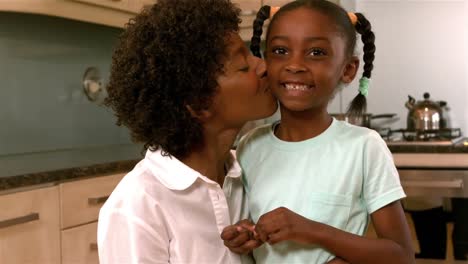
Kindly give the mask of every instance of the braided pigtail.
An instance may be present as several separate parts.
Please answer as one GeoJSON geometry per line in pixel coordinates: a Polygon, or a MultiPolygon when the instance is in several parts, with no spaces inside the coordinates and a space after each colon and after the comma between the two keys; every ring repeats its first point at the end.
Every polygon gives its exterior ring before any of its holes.
{"type": "Polygon", "coordinates": [[[261,42],[261,36],[263,32],[263,27],[264,21],[270,17],[270,13],[271,7],[266,5],[260,8],[253,23],[253,35],[251,39],[250,49],[254,56],[261,58],[260,44],[261,42]]]}
{"type": "MultiPolygon", "coordinates": [[[[363,46],[364,55],[363,56],[364,65],[363,67],[364,71],[362,76],[359,82],[359,92],[357,96],[353,99],[349,106],[348,111],[348,115],[360,115],[366,111],[367,106],[366,97],[368,94],[369,83],[371,78],[371,74],[373,67],[373,63],[375,56],[375,52],[376,48],[374,43],[375,41],[375,36],[371,29],[371,25],[369,21],[360,13],[354,14],[356,19],[355,28],[358,33],[361,34],[361,39],[364,45],[363,46]]],[[[351,21],[354,22],[352,14],[350,14],[351,21]]]]}

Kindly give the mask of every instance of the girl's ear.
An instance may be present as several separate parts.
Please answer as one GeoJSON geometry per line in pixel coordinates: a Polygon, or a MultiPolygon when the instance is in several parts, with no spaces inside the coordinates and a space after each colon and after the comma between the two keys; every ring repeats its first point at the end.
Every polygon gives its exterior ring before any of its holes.
{"type": "Polygon", "coordinates": [[[193,117],[201,121],[202,123],[210,119],[213,115],[211,111],[209,110],[199,110],[197,111],[192,108],[193,107],[189,105],[185,105],[185,106],[191,115],[193,117]]]}
{"type": "Polygon", "coordinates": [[[360,61],[359,60],[356,56],[352,56],[349,60],[345,66],[341,79],[342,82],[346,84],[348,84],[352,82],[356,76],[357,72],[359,68],[360,61]]]}

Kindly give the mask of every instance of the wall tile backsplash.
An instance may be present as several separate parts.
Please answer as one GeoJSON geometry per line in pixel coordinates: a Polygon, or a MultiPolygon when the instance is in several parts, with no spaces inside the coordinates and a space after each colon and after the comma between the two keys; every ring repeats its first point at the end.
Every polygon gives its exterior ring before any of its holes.
{"type": "Polygon", "coordinates": [[[111,145],[131,144],[128,129],[115,126],[115,118],[109,109],[89,101],[83,92],[82,77],[86,67],[93,66],[99,68],[107,84],[113,46],[121,30],[109,27],[47,16],[2,12],[0,18],[0,156],[50,151],[111,145]]]}

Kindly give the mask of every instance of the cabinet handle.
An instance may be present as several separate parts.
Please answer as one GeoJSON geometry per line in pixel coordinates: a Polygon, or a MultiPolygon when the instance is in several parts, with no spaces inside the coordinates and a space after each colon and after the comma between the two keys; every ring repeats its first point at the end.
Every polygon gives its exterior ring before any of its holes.
{"type": "Polygon", "coordinates": [[[88,204],[91,205],[96,205],[104,203],[109,197],[110,196],[103,196],[101,197],[96,197],[88,198],[88,204]]]}
{"type": "Polygon", "coordinates": [[[440,181],[432,181],[426,180],[428,181],[420,180],[421,181],[413,180],[415,181],[409,180],[405,181],[401,181],[402,185],[408,187],[412,187],[433,188],[454,188],[461,189],[464,187],[462,179],[456,179],[458,180],[440,181]]]}
{"type": "Polygon", "coordinates": [[[97,243],[90,243],[90,246],[89,247],[91,251],[93,251],[98,250],[98,246],[97,243]]]}
{"type": "Polygon", "coordinates": [[[0,229],[9,227],[25,223],[30,222],[37,220],[39,220],[39,214],[37,213],[33,213],[26,215],[11,219],[0,221],[0,229]]]}

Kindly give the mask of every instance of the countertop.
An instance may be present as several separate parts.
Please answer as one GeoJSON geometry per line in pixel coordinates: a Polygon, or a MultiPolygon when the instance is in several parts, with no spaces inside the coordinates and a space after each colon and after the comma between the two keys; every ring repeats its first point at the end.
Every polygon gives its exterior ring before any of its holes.
{"type": "Polygon", "coordinates": [[[128,144],[130,145],[117,145],[65,150],[61,150],[14,155],[0,156],[0,192],[7,190],[51,183],[56,184],[60,182],[116,173],[129,171],[144,157],[141,153],[142,147],[138,145],[128,144]]]}
{"type": "MultiPolygon", "coordinates": [[[[89,148],[32,153],[18,155],[0,156],[0,192],[17,188],[26,187],[43,184],[54,184],[70,180],[75,180],[84,178],[121,172],[129,171],[143,158],[141,145],[118,145],[89,148]]],[[[468,146],[463,147],[443,146],[395,146],[389,145],[389,148],[393,154],[397,167],[403,167],[416,164],[423,166],[438,166],[441,162],[444,166],[451,165],[455,162],[457,167],[468,167],[468,146]]]]}
{"type": "Polygon", "coordinates": [[[451,145],[426,145],[421,141],[419,145],[401,144],[394,145],[396,144],[387,143],[388,146],[393,155],[394,161],[397,168],[415,168],[450,169],[468,169],[468,149],[467,138],[461,144],[451,145]]]}
{"type": "Polygon", "coordinates": [[[468,264],[468,261],[463,261],[445,260],[440,260],[422,259],[416,259],[416,264],[468,264]]]}

